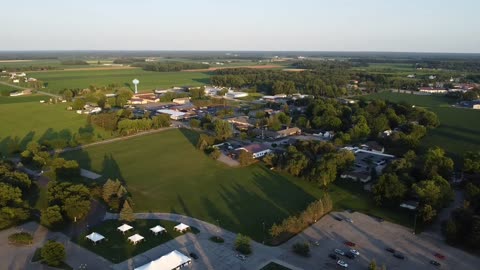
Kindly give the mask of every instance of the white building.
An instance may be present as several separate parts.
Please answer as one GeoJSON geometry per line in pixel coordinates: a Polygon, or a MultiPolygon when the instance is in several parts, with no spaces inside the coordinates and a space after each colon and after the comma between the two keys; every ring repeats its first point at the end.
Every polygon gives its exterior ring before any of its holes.
{"type": "Polygon", "coordinates": [[[192,260],[180,252],[175,250],[157,259],[139,267],[133,269],[136,270],[168,270],[179,269],[190,264],[191,264],[192,260]]]}
{"type": "Polygon", "coordinates": [[[250,145],[243,147],[238,148],[235,150],[239,151],[242,150],[252,154],[253,158],[259,158],[264,156],[272,152],[266,145],[260,144],[250,144],[250,145]]]}
{"type": "Polygon", "coordinates": [[[225,97],[227,98],[231,98],[235,99],[238,98],[247,97],[249,94],[245,92],[236,92],[232,90],[229,90],[226,94],[225,92],[225,97]]]}
{"type": "Polygon", "coordinates": [[[170,118],[173,120],[180,120],[185,118],[186,113],[181,112],[173,110],[167,109],[161,109],[156,111],[159,113],[170,115],[170,118]]]}

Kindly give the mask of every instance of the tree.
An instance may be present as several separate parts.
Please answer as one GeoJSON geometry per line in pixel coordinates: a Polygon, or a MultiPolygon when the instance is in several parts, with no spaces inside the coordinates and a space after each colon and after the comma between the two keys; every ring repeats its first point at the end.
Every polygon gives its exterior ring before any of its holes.
{"type": "Polygon", "coordinates": [[[108,203],[113,195],[117,193],[120,183],[117,179],[117,181],[110,180],[112,179],[107,179],[107,180],[103,186],[102,191],[102,197],[105,202],[108,203]]]}
{"type": "Polygon", "coordinates": [[[377,270],[377,268],[376,261],[374,260],[372,260],[369,265],[368,270],[377,270]]]}
{"type": "Polygon", "coordinates": [[[255,159],[254,159],[252,154],[251,153],[244,150],[240,151],[240,152],[238,156],[238,160],[241,166],[247,166],[255,162],[255,159]]]}
{"type": "Polygon", "coordinates": [[[116,106],[121,107],[122,107],[127,104],[128,100],[130,100],[131,99],[133,95],[132,91],[125,89],[121,89],[116,93],[118,94],[116,98],[116,106]]]}
{"type": "Polygon", "coordinates": [[[152,118],[152,124],[154,129],[157,129],[163,127],[167,127],[171,125],[171,120],[168,114],[161,114],[153,117],[152,118]]]}
{"type": "Polygon", "coordinates": [[[75,195],[65,199],[63,209],[68,217],[72,220],[76,221],[77,220],[85,218],[89,212],[90,211],[91,203],[89,199],[82,198],[82,197],[77,195],[76,197],[75,195]]]}
{"type": "Polygon", "coordinates": [[[213,122],[214,126],[214,131],[217,139],[222,140],[222,141],[227,139],[233,136],[233,130],[231,125],[229,122],[222,120],[217,120],[213,122]]]}
{"type": "Polygon", "coordinates": [[[73,103],[72,106],[73,109],[76,110],[83,110],[85,105],[86,105],[86,100],[83,98],[76,98],[73,103]]]}
{"type": "Polygon", "coordinates": [[[214,147],[210,153],[209,152],[209,157],[210,157],[215,160],[217,160],[221,155],[221,153],[219,149],[215,147],[215,149],[214,147]]]}
{"type": "Polygon", "coordinates": [[[427,204],[420,209],[419,213],[424,223],[425,222],[429,222],[435,217],[437,213],[436,211],[431,205],[427,204]]]}
{"type": "Polygon", "coordinates": [[[62,215],[61,212],[61,208],[57,205],[53,205],[41,211],[41,219],[40,217],[41,224],[47,227],[52,228],[56,228],[63,224],[64,220],[62,215]]]}
{"type": "Polygon", "coordinates": [[[303,256],[304,257],[309,257],[310,255],[310,247],[308,243],[304,243],[296,242],[292,247],[293,251],[299,255],[303,256]]]}
{"type": "Polygon", "coordinates": [[[4,183],[0,183],[0,207],[4,207],[10,205],[16,205],[21,203],[22,201],[22,193],[20,189],[16,187],[12,187],[11,185],[4,183]]]}
{"type": "Polygon", "coordinates": [[[464,159],[464,163],[463,170],[468,173],[474,174],[477,173],[477,174],[480,173],[480,152],[467,152],[465,155],[464,159]]]}
{"type": "Polygon", "coordinates": [[[49,240],[41,249],[41,257],[42,259],[47,265],[52,266],[59,266],[64,260],[66,255],[64,246],[60,243],[53,241],[49,240]]]}
{"type": "Polygon", "coordinates": [[[243,234],[238,234],[236,239],[235,242],[235,249],[239,252],[245,255],[248,255],[252,253],[251,246],[251,239],[247,236],[241,235],[243,234]]]}
{"type": "Polygon", "coordinates": [[[395,203],[401,199],[402,199],[405,194],[407,190],[406,186],[400,181],[397,175],[390,173],[381,175],[377,183],[373,185],[372,191],[374,195],[375,202],[379,205],[386,200],[390,202],[395,203]]]}
{"type": "Polygon", "coordinates": [[[127,200],[126,199],[120,212],[120,217],[119,219],[121,220],[130,222],[135,220],[133,210],[127,200]]]}
{"type": "Polygon", "coordinates": [[[413,185],[413,189],[419,197],[423,203],[431,205],[435,205],[439,200],[441,196],[441,190],[439,186],[437,186],[435,182],[431,180],[425,180],[420,182],[413,185]]]}
{"type": "Polygon", "coordinates": [[[197,119],[191,119],[189,122],[191,128],[199,128],[201,124],[201,121],[197,119]]]}
{"type": "Polygon", "coordinates": [[[422,172],[425,177],[431,178],[435,175],[439,175],[447,179],[451,177],[453,170],[454,163],[452,159],[445,156],[445,151],[439,147],[435,147],[429,149],[425,155],[423,161],[423,168],[422,172]]]}

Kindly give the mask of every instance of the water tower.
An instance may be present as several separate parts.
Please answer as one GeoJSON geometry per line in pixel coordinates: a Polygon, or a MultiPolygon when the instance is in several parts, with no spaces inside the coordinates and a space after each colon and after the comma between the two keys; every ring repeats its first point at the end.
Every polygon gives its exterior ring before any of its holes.
{"type": "Polygon", "coordinates": [[[139,80],[138,79],[134,79],[132,82],[135,86],[135,94],[139,93],[138,92],[137,85],[139,84],[139,80]]]}

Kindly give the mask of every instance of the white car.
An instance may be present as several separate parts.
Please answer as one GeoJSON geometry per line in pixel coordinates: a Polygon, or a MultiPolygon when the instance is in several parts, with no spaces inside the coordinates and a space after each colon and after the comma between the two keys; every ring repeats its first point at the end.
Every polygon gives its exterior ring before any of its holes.
{"type": "Polygon", "coordinates": [[[345,255],[344,251],[343,251],[339,249],[335,249],[334,252],[340,255],[344,256],[345,255]]]}
{"type": "Polygon", "coordinates": [[[246,256],[245,256],[241,254],[236,254],[236,257],[243,261],[246,260],[246,256]]]}
{"type": "Polygon", "coordinates": [[[338,260],[337,263],[338,265],[344,267],[344,268],[348,268],[348,264],[342,260],[338,260]]]}
{"type": "Polygon", "coordinates": [[[353,255],[359,256],[360,255],[359,251],[354,249],[350,249],[350,253],[355,254],[353,255]]]}
{"type": "Polygon", "coordinates": [[[353,223],[353,220],[349,218],[347,218],[344,220],[350,223],[353,223]]]}

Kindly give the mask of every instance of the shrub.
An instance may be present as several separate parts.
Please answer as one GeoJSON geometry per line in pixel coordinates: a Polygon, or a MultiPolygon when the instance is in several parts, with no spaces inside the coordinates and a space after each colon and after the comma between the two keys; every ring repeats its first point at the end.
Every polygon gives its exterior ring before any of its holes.
{"type": "Polygon", "coordinates": [[[247,236],[241,235],[243,234],[238,234],[236,239],[235,242],[235,249],[239,252],[245,255],[251,254],[252,253],[251,246],[251,242],[250,244],[251,239],[247,236]]]}
{"type": "Polygon", "coordinates": [[[58,266],[62,263],[65,258],[65,250],[64,246],[60,243],[53,241],[49,241],[42,247],[41,252],[41,257],[42,259],[47,265],[52,266],[58,266]]]}
{"type": "Polygon", "coordinates": [[[295,243],[292,247],[294,252],[299,255],[306,257],[310,256],[310,247],[308,243],[295,243]]]}
{"type": "Polygon", "coordinates": [[[20,233],[16,233],[12,234],[8,237],[9,243],[13,244],[24,245],[29,245],[33,243],[33,237],[30,233],[24,232],[18,232],[20,233]]]}
{"type": "Polygon", "coordinates": [[[213,236],[209,238],[212,242],[219,243],[224,243],[224,239],[221,237],[217,236],[213,236]]]}

